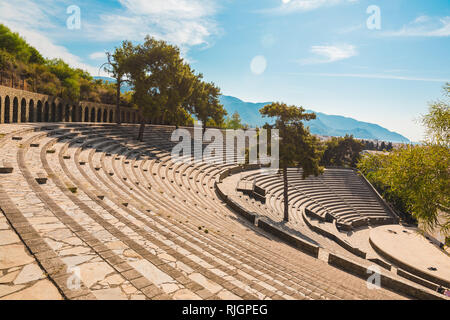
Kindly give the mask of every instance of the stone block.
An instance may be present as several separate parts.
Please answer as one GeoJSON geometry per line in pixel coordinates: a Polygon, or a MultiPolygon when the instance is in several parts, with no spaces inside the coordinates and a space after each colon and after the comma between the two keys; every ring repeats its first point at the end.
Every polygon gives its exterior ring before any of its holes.
{"type": "Polygon", "coordinates": [[[44,173],[40,172],[37,175],[36,182],[41,185],[47,183],[47,177],[44,173]]]}

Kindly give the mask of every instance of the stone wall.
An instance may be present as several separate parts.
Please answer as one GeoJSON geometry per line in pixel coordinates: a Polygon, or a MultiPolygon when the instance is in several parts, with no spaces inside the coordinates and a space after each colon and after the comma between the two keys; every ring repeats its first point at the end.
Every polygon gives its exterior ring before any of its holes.
{"type": "MultiPolygon", "coordinates": [[[[66,101],[60,98],[13,88],[4,86],[0,86],[0,123],[46,122],[115,122],[116,116],[116,108],[114,105],[102,104],[84,101],[77,103],[66,101]]],[[[137,110],[125,107],[121,107],[121,123],[138,123],[138,118],[137,110]]]]}

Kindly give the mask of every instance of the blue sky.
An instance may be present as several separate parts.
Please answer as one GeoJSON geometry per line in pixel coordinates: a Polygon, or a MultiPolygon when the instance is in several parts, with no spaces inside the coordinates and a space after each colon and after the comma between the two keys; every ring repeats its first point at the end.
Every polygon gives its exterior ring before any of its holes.
{"type": "Polygon", "coordinates": [[[350,116],[359,120],[376,123],[417,141],[422,138],[423,130],[417,122],[419,116],[427,112],[427,103],[442,97],[442,87],[450,78],[449,50],[450,46],[450,6],[448,0],[241,0],[103,0],[39,0],[0,0],[0,21],[21,34],[47,57],[61,57],[72,65],[85,69],[98,76],[98,68],[105,60],[104,52],[112,50],[124,39],[140,42],[148,34],[168,41],[181,47],[184,56],[198,72],[202,72],[208,81],[213,81],[221,87],[223,93],[251,102],[282,101],[325,113],[350,116]],[[81,29],[67,29],[67,8],[72,5],[79,6],[81,15],[81,29]],[[371,20],[371,29],[366,24],[375,11],[366,12],[370,6],[379,8],[380,20],[371,20]],[[377,21],[380,28],[372,28],[377,21]]]}

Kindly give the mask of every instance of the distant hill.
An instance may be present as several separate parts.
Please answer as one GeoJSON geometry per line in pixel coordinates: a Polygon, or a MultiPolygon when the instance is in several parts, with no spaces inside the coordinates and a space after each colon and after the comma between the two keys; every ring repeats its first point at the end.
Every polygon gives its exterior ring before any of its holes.
{"type": "MultiPolygon", "coordinates": [[[[379,125],[360,121],[347,117],[335,115],[330,115],[319,112],[308,110],[308,112],[313,112],[317,115],[316,119],[305,123],[310,129],[311,133],[326,136],[344,136],[347,134],[352,135],[356,138],[396,142],[410,143],[409,139],[395,132],[390,131],[384,128],[379,125]]],[[[260,117],[259,109],[271,102],[255,103],[245,102],[235,97],[229,96],[221,96],[220,100],[230,115],[237,111],[240,115],[243,122],[253,126],[262,126],[271,119],[260,117]]]]}

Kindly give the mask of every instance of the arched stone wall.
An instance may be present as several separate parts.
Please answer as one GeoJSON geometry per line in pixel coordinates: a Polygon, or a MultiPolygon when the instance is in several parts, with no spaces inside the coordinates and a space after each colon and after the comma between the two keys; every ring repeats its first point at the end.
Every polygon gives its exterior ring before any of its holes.
{"type": "Polygon", "coordinates": [[[35,122],[36,120],[36,111],[34,105],[34,100],[32,99],[30,99],[28,106],[28,122],[35,122]]]}
{"type": "Polygon", "coordinates": [[[43,120],[43,108],[42,103],[40,100],[37,102],[36,115],[36,121],[38,122],[42,122],[43,120]]]}
{"type": "Polygon", "coordinates": [[[22,98],[21,100],[20,113],[20,122],[27,122],[27,103],[25,99],[26,98],[22,98]]]}
{"type": "Polygon", "coordinates": [[[50,115],[49,104],[47,100],[44,104],[43,117],[42,116],[43,122],[49,122],[49,113],[50,115]]]}
{"type": "Polygon", "coordinates": [[[19,119],[19,105],[18,98],[16,97],[14,97],[13,102],[12,118],[11,122],[13,123],[17,123],[19,119]]]}
{"type": "MultiPolygon", "coordinates": [[[[116,106],[83,101],[76,104],[64,100],[59,98],[3,86],[0,86],[0,123],[46,122],[88,122],[113,123],[115,120],[116,111],[116,106]]],[[[121,123],[135,123],[137,116],[137,111],[123,106],[120,111],[122,115],[121,123]]]]}
{"type": "Polygon", "coordinates": [[[4,123],[10,123],[11,114],[10,105],[10,97],[8,96],[5,97],[4,108],[4,123]]]}
{"type": "Polygon", "coordinates": [[[70,115],[71,113],[70,117],[71,117],[70,121],[73,122],[78,122],[77,111],[78,108],[74,105],[70,107],[70,115]]]}
{"type": "Polygon", "coordinates": [[[89,107],[84,107],[83,112],[84,117],[83,120],[85,122],[89,122],[89,107]]]}
{"type": "Polygon", "coordinates": [[[95,108],[92,108],[91,111],[89,120],[91,121],[89,122],[95,122],[95,117],[96,115],[95,108]]]}
{"type": "Polygon", "coordinates": [[[67,122],[71,122],[71,110],[69,105],[67,103],[64,108],[64,112],[63,121],[67,122]]]}

